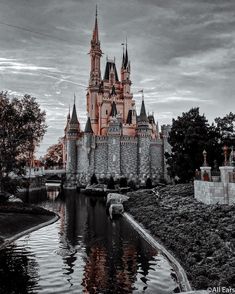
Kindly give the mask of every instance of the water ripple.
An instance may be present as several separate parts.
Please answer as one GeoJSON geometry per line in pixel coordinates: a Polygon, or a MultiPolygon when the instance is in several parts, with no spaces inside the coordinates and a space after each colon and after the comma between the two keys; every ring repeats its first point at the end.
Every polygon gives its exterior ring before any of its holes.
{"type": "Polygon", "coordinates": [[[174,293],[178,286],[177,277],[167,259],[143,240],[124,219],[112,221],[107,217],[104,204],[99,200],[95,198],[90,199],[78,194],[65,196],[65,201],[60,200],[43,202],[43,206],[58,212],[60,220],[53,224],[43,228],[19,239],[0,253],[0,293],[110,293],[148,293],[167,294],[174,293]]]}

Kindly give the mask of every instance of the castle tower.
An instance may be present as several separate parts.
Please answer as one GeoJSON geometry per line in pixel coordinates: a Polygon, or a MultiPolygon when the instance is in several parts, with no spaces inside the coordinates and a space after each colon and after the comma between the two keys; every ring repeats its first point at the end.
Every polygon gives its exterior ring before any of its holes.
{"type": "Polygon", "coordinates": [[[75,100],[74,103],[71,118],[69,122],[67,134],[67,160],[66,171],[69,177],[70,182],[75,183],[76,179],[77,165],[77,153],[76,142],[80,134],[80,124],[78,120],[77,115],[75,103],[75,100]]]}
{"type": "Polygon", "coordinates": [[[69,127],[70,117],[71,119],[70,114],[70,108],[69,106],[69,111],[67,117],[66,125],[64,129],[64,136],[62,141],[63,147],[63,166],[64,170],[66,168],[67,156],[67,135],[69,127]]]}
{"type": "Polygon", "coordinates": [[[142,101],[140,114],[138,118],[137,126],[138,146],[138,156],[137,154],[138,162],[138,171],[139,179],[143,184],[146,180],[146,178],[150,176],[150,149],[151,133],[151,129],[150,129],[148,117],[147,118],[144,100],[144,96],[142,93],[142,101]]]}
{"type": "Polygon", "coordinates": [[[100,59],[102,55],[102,52],[100,47],[99,34],[98,28],[97,11],[97,6],[96,9],[95,24],[94,26],[93,33],[91,41],[91,46],[89,54],[90,54],[91,65],[90,66],[90,77],[88,90],[87,97],[87,111],[89,114],[93,130],[97,133],[98,127],[98,113],[97,96],[99,89],[99,87],[101,80],[100,59]]]}
{"type": "Polygon", "coordinates": [[[104,73],[101,77],[101,61],[102,53],[100,45],[97,15],[97,10],[96,8],[95,22],[90,45],[90,74],[89,83],[86,95],[87,109],[87,120],[84,132],[80,132],[80,126],[77,117],[76,108],[74,103],[71,117],[68,115],[65,133],[64,142],[67,142],[64,149],[67,153],[63,159],[68,161],[66,166],[67,174],[67,180],[68,186],[76,188],[76,184],[84,185],[88,183],[91,176],[94,172],[99,180],[112,175],[116,178],[124,176],[139,183],[144,184],[149,176],[155,183],[166,168],[163,155],[165,150],[169,149],[167,145],[167,135],[160,136],[158,126],[155,122],[154,114],[146,115],[144,96],[143,94],[140,113],[137,117],[135,102],[131,89],[131,69],[127,41],[124,45],[122,55],[122,65],[119,73],[114,59],[107,58],[104,73]]]}
{"type": "Polygon", "coordinates": [[[120,166],[121,160],[120,155],[121,157],[120,150],[121,127],[121,125],[119,119],[118,121],[118,116],[117,111],[116,104],[113,100],[112,106],[108,131],[108,173],[111,175],[116,176],[120,176],[120,166]]]}
{"type": "Polygon", "coordinates": [[[131,89],[130,70],[130,62],[128,57],[127,40],[126,43],[126,49],[124,54],[124,47],[123,50],[123,54],[121,72],[121,82],[123,94],[124,104],[123,114],[124,118],[124,122],[126,122],[128,117],[129,111],[134,105],[132,100],[133,96],[131,93],[131,89]]]}

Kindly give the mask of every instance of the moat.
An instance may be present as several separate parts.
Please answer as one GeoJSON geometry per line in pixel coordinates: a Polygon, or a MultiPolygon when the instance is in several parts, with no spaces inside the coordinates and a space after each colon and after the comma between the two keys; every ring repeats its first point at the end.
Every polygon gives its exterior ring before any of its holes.
{"type": "Polygon", "coordinates": [[[159,252],[145,241],[123,217],[112,221],[106,214],[104,199],[89,197],[73,192],[69,192],[56,198],[58,192],[51,192],[47,196],[41,195],[36,204],[55,212],[60,216],[59,220],[53,224],[31,233],[19,239],[0,252],[0,293],[105,293],[154,293],[163,294],[180,292],[176,274],[168,260],[159,252]]]}

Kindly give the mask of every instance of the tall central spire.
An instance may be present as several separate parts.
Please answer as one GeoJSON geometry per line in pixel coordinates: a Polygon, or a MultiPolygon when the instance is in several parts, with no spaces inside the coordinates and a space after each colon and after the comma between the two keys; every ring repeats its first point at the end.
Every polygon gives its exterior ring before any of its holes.
{"type": "Polygon", "coordinates": [[[92,40],[96,45],[99,41],[99,37],[98,28],[98,22],[97,18],[98,14],[98,9],[96,4],[96,9],[95,20],[95,24],[93,32],[93,36],[92,40]]]}

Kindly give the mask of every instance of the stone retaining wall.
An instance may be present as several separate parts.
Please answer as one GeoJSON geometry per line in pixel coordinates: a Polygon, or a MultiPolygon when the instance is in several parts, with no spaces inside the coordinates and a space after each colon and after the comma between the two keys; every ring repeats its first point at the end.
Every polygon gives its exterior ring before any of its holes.
{"type": "Polygon", "coordinates": [[[235,183],[213,182],[195,180],[194,183],[194,194],[196,199],[206,204],[228,204],[230,205],[235,204],[235,183]]]}

